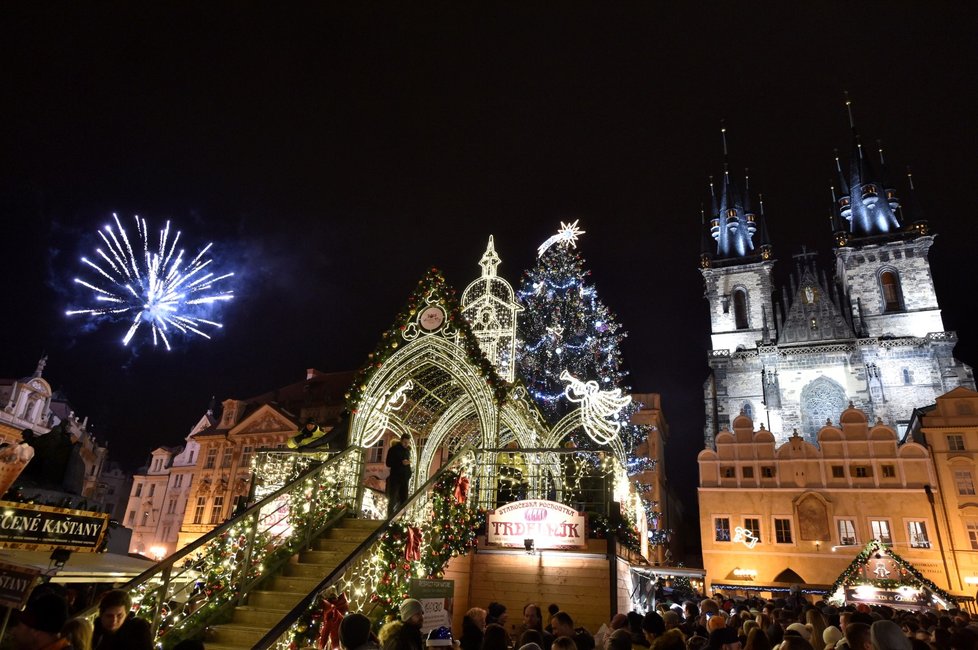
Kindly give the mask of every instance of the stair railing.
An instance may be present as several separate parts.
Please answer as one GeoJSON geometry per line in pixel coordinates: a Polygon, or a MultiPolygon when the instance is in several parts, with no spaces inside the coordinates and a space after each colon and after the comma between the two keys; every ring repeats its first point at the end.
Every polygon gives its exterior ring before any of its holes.
{"type": "MultiPolygon", "coordinates": [[[[299,454],[282,455],[265,468],[278,468],[262,473],[260,461],[253,481],[266,489],[263,498],[215,529],[161,561],[122,587],[132,598],[136,615],[151,622],[154,635],[165,648],[195,634],[219,615],[237,604],[265,576],[273,573],[326,529],[349,512],[358,512],[364,462],[364,449],[351,447],[326,461],[301,459],[299,454]],[[282,486],[268,493],[277,482],[282,486]]],[[[93,607],[80,615],[94,617],[98,611],[93,607]]]]}
{"type": "Polygon", "coordinates": [[[323,607],[324,597],[332,593],[345,595],[351,611],[367,613],[375,607],[376,580],[382,576],[391,577],[378,564],[380,547],[392,533],[392,526],[396,524],[417,524],[420,528],[427,522],[431,512],[434,490],[438,482],[450,472],[458,472],[460,476],[471,477],[479,452],[471,448],[464,448],[458,452],[441,467],[439,471],[414,493],[405,505],[361,543],[352,553],[327,575],[277,624],[253,646],[251,650],[289,650],[299,632],[302,620],[323,607]]]}

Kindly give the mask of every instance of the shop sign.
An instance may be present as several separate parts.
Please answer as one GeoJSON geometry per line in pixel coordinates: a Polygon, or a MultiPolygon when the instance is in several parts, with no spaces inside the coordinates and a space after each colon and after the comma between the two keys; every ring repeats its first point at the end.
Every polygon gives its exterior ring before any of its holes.
{"type": "Polygon", "coordinates": [[[886,605],[898,607],[926,607],[928,603],[928,593],[924,590],[907,585],[889,589],[878,588],[866,585],[846,587],[846,603],[864,603],[872,605],[886,605]]]}
{"type": "Polygon", "coordinates": [[[426,635],[430,630],[442,627],[452,628],[453,603],[454,599],[454,580],[424,579],[411,579],[409,587],[409,596],[418,600],[422,603],[424,614],[424,619],[421,632],[426,635]]]}
{"type": "Polygon", "coordinates": [[[102,513],[4,501],[0,501],[0,548],[47,551],[60,548],[72,551],[95,552],[99,549],[107,529],[109,518],[108,514],[102,513]]]}
{"type": "Polygon", "coordinates": [[[0,605],[16,610],[23,607],[40,574],[39,570],[35,568],[9,564],[0,562],[0,605]]]}
{"type": "Polygon", "coordinates": [[[523,548],[527,539],[533,539],[533,550],[548,549],[569,549],[586,547],[586,519],[584,514],[568,506],[547,500],[531,499],[506,504],[487,514],[487,544],[523,548]]]}

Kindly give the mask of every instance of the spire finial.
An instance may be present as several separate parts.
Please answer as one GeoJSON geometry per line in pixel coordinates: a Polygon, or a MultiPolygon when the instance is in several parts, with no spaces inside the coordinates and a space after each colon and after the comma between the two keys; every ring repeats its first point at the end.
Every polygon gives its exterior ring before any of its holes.
{"type": "Polygon", "coordinates": [[[881,165],[885,165],[883,150],[881,140],[877,138],[876,142],[877,144],[880,163],[881,165]]]}
{"type": "Polygon", "coordinates": [[[911,191],[915,191],[915,189],[913,181],[911,168],[908,165],[907,170],[907,176],[909,184],[909,186],[911,191]]]}
{"type": "Polygon", "coordinates": [[[834,148],[834,156],[837,170],[841,175],[842,171],[840,160],[838,148],[834,148]]]}
{"type": "Polygon", "coordinates": [[[501,260],[494,248],[494,237],[490,234],[487,247],[485,252],[479,263],[483,270],[482,277],[496,277],[496,269],[501,262],[501,260]]]}
{"type": "Polygon", "coordinates": [[[855,129],[854,120],[851,105],[852,103],[849,97],[848,91],[844,91],[846,108],[848,113],[849,125],[851,129],[855,129]]]}
{"type": "Polygon", "coordinates": [[[709,184],[711,196],[715,198],[715,191],[713,177],[711,174],[709,177],[709,184]]]}
{"type": "Polygon", "coordinates": [[[728,149],[726,135],[725,119],[721,119],[721,133],[723,148],[724,159],[726,160],[728,156],[728,149]]]}
{"type": "Polygon", "coordinates": [[[837,202],[834,185],[830,179],[830,191],[832,199],[833,205],[837,202]]]}
{"type": "Polygon", "coordinates": [[[745,193],[750,191],[749,184],[749,168],[745,168],[745,189],[745,193]]]}
{"type": "Polygon", "coordinates": [[[701,214],[701,225],[705,225],[705,207],[703,203],[701,202],[700,210],[701,214]]]}
{"type": "Polygon", "coordinates": [[[763,193],[759,193],[758,197],[759,199],[759,207],[760,213],[763,217],[764,213],[764,204],[763,193]]]}

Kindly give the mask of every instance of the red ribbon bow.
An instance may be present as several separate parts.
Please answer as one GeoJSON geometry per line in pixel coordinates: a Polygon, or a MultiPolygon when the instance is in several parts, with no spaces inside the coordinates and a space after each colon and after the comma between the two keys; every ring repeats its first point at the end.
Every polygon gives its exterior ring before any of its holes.
{"type": "Polygon", "coordinates": [[[405,559],[409,561],[416,561],[421,559],[420,547],[422,539],[422,531],[417,527],[409,526],[407,530],[407,542],[405,546],[405,559]]]}
{"type": "Polygon", "coordinates": [[[460,475],[455,483],[454,496],[458,503],[466,503],[470,482],[468,477],[460,475]]]}
{"type": "Polygon", "coordinates": [[[339,648],[338,636],[340,625],[345,615],[348,611],[348,604],[344,593],[339,595],[326,598],[323,604],[323,612],[321,628],[318,643],[318,648],[339,648]]]}

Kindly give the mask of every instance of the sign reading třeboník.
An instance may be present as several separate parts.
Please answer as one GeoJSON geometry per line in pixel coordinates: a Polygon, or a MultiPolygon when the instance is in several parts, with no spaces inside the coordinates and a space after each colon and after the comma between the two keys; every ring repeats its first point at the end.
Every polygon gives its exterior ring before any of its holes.
{"type": "Polygon", "coordinates": [[[507,504],[487,513],[487,544],[524,548],[525,539],[534,539],[534,549],[569,549],[586,547],[586,524],[585,515],[568,506],[547,500],[529,499],[507,504]]]}

